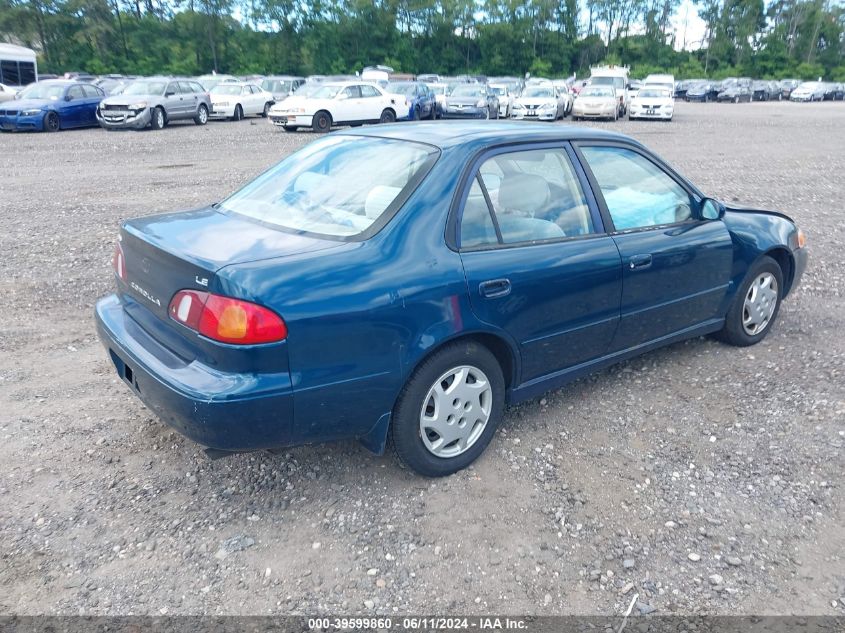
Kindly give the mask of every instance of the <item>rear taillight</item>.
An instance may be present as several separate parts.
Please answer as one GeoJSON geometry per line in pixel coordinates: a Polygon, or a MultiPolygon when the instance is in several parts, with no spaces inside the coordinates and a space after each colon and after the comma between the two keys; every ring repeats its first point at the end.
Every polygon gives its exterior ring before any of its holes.
{"type": "Polygon", "coordinates": [[[181,290],[170,301],[169,310],[170,317],[181,324],[211,339],[222,342],[236,344],[257,344],[283,341],[287,336],[287,328],[283,319],[271,310],[253,303],[232,298],[194,290],[181,290]]]}
{"type": "Polygon", "coordinates": [[[125,259],[121,244],[118,240],[115,244],[112,263],[115,273],[121,281],[126,281],[126,270],[125,259]]]}

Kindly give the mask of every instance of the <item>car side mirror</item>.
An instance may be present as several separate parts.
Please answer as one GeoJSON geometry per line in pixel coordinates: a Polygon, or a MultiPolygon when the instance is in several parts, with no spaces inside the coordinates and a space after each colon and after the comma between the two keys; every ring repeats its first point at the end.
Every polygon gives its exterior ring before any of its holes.
{"type": "Polygon", "coordinates": [[[702,220],[718,220],[723,218],[725,213],[725,206],[720,202],[711,198],[706,198],[702,200],[700,207],[700,215],[702,220]]]}
{"type": "Polygon", "coordinates": [[[67,102],[69,102],[73,100],[73,96],[69,95],[66,95],[64,100],[67,102]]]}

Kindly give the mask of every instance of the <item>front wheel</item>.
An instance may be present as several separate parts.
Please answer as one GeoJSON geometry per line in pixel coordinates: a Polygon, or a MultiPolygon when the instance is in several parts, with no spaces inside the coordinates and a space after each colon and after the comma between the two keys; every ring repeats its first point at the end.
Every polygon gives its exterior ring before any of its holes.
{"type": "Polygon", "coordinates": [[[151,121],[150,125],[153,130],[161,130],[165,125],[165,118],[163,108],[157,107],[151,112],[151,121]]]}
{"type": "Polygon", "coordinates": [[[749,346],[757,343],[767,335],[779,312],[783,289],[783,273],[777,262],[768,256],[764,256],[753,265],[736,295],[727,314],[724,328],[715,335],[721,340],[734,346],[749,346]]]}
{"type": "Polygon", "coordinates": [[[243,108],[239,103],[235,107],[232,119],[234,121],[239,121],[243,120],[244,116],[243,108]]]}
{"type": "Polygon", "coordinates": [[[332,124],[332,116],[326,111],[319,111],[313,116],[312,127],[314,132],[321,133],[325,133],[330,131],[332,124]]]}
{"type": "Polygon", "coordinates": [[[60,119],[58,113],[51,111],[46,114],[44,121],[44,129],[48,132],[58,132],[61,126],[60,119]]]}
{"type": "Polygon", "coordinates": [[[394,448],[399,460],[418,474],[429,477],[445,476],[465,468],[481,455],[490,441],[503,414],[505,385],[501,368],[496,358],[488,349],[473,341],[451,343],[423,362],[410,377],[399,397],[393,413],[391,435],[394,448]]]}
{"type": "Polygon", "coordinates": [[[205,125],[208,120],[208,108],[203,104],[199,106],[197,114],[194,120],[195,124],[200,125],[205,125]]]}

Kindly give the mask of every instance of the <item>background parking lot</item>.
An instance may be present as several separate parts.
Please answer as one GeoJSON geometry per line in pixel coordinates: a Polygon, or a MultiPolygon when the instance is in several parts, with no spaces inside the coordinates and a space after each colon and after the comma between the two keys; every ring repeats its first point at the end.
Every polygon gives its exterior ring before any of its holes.
{"type": "Polygon", "coordinates": [[[788,212],[808,234],[811,262],[800,288],[784,303],[777,325],[763,344],[742,350],[700,338],[644,355],[508,411],[497,436],[475,466],[443,480],[424,480],[400,469],[390,455],[375,457],[353,442],[245,455],[209,462],[198,447],[161,424],[118,379],[93,331],[92,304],[112,288],[111,254],[119,223],[126,218],[206,204],[217,200],[314,137],[312,133],[287,134],[260,120],[213,124],[173,124],[160,133],[92,130],[0,136],[0,463],[0,613],[126,614],[445,613],[621,613],[638,594],[635,613],[845,613],[845,457],[845,291],[843,194],[845,108],[834,104],[770,103],[752,106],[678,103],[674,122],[595,124],[630,134],[656,151],[707,192],[726,201],[788,212]]]}

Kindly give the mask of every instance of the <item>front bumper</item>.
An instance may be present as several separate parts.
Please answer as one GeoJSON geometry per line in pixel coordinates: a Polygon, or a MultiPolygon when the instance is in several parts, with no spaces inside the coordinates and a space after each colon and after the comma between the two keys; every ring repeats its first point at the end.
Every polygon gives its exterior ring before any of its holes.
{"type": "Polygon", "coordinates": [[[447,119],[485,119],[488,115],[488,108],[479,108],[474,106],[468,107],[456,108],[453,106],[448,106],[446,110],[442,113],[442,118],[447,119]]]}
{"type": "Polygon", "coordinates": [[[554,121],[556,118],[556,110],[531,110],[524,109],[520,110],[514,110],[511,115],[511,118],[517,120],[539,120],[554,121]]]}
{"type": "Polygon", "coordinates": [[[687,93],[685,100],[689,102],[704,102],[710,100],[709,96],[704,94],[698,94],[692,95],[687,93]]]}
{"type": "Polygon", "coordinates": [[[590,109],[584,108],[577,109],[573,109],[572,116],[586,118],[606,118],[613,119],[615,115],[615,108],[590,109]]]}
{"type": "Polygon", "coordinates": [[[131,318],[116,295],[109,295],[96,304],[95,317],[98,333],[118,374],[151,411],[181,434],[205,446],[228,451],[245,451],[290,446],[293,421],[293,399],[289,374],[228,373],[196,361],[186,361],[159,343],[131,318]]]}
{"type": "Polygon", "coordinates": [[[673,116],[673,109],[656,108],[654,109],[636,109],[638,110],[631,109],[629,112],[629,118],[634,119],[646,119],[667,120],[671,120],[673,116]]]}
{"type": "Polygon", "coordinates": [[[9,131],[44,131],[43,123],[45,114],[43,112],[33,116],[9,115],[0,115],[0,130],[9,131]]]}
{"type": "Polygon", "coordinates": [[[790,294],[797,288],[806,269],[808,261],[808,250],[806,246],[804,248],[796,249],[792,251],[794,266],[793,276],[790,285],[790,294]]]}
{"type": "Polygon", "coordinates": [[[127,110],[111,110],[102,111],[98,108],[96,112],[97,119],[101,127],[108,129],[142,129],[148,126],[151,120],[151,110],[147,108],[138,112],[127,110]]]}
{"type": "Polygon", "coordinates": [[[309,115],[285,113],[275,113],[271,112],[268,116],[268,119],[271,124],[278,127],[312,127],[313,115],[309,115]]]}

